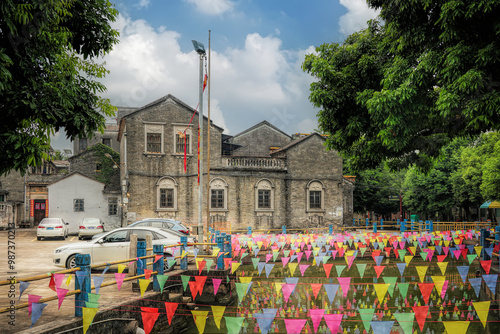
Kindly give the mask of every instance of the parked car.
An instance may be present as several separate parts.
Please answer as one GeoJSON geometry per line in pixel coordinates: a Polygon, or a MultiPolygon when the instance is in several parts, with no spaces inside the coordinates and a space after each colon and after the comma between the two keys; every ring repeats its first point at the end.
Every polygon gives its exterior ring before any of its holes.
{"type": "Polygon", "coordinates": [[[152,218],[148,218],[140,221],[135,222],[129,225],[129,227],[140,226],[148,226],[174,230],[182,233],[186,235],[190,234],[189,228],[184,225],[179,221],[171,219],[152,218]]]}
{"type": "MultiPolygon", "coordinates": [[[[91,264],[96,264],[122,260],[130,258],[129,252],[130,248],[130,234],[137,234],[139,240],[146,240],[146,235],[151,235],[153,240],[153,244],[170,245],[180,243],[180,236],[176,232],[158,228],[148,227],[125,227],[106,232],[99,237],[88,241],[74,243],[59,247],[54,252],[54,256],[53,260],[55,266],[70,268],[76,267],[76,260],[75,258],[77,254],[89,254],[91,258],[91,264]]],[[[168,257],[173,255],[170,247],[164,250],[164,257],[168,257]]],[[[172,270],[174,266],[168,268],[166,260],[164,266],[165,271],[172,270]]],[[[193,246],[188,250],[188,254],[194,255],[193,246]]],[[[195,242],[195,239],[188,237],[188,242],[195,242]]]]}
{"type": "Polygon", "coordinates": [[[37,230],[37,240],[41,240],[42,238],[53,237],[59,238],[63,240],[68,237],[68,227],[69,223],[65,222],[62,218],[43,218],[39,224],[37,230]]]}
{"type": "Polygon", "coordinates": [[[81,240],[85,237],[87,237],[91,238],[95,235],[104,232],[104,227],[102,222],[100,218],[83,218],[79,226],[79,230],[78,234],[79,240],[81,240]]]}

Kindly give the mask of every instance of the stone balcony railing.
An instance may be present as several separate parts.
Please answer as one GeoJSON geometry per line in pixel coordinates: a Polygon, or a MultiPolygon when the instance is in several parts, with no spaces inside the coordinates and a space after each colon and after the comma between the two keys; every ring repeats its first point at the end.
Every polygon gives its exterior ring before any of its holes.
{"type": "Polygon", "coordinates": [[[276,170],[283,170],[283,171],[287,169],[286,164],[286,158],[278,158],[256,157],[249,157],[223,156],[221,160],[221,164],[223,168],[248,169],[276,170]]]}

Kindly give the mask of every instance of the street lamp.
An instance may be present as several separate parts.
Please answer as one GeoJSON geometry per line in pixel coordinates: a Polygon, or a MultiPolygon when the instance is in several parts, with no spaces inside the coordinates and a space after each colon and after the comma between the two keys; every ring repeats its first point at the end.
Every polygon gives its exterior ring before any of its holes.
{"type": "Polygon", "coordinates": [[[199,203],[198,210],[198,238],[199,242],[203,242],[203,223],[202,219],[203,185],[203,134],[202,136],[203,130],[203,62],[205,55],[205,49],[203,44],[194,40],[192,40],[193,45],[195,50],[199,55],[200,59],[199,76],[199,111],[198,109],[199,117],[199,139],[200,143],[199,147],[199,190],[198,199],[199,203]]]}

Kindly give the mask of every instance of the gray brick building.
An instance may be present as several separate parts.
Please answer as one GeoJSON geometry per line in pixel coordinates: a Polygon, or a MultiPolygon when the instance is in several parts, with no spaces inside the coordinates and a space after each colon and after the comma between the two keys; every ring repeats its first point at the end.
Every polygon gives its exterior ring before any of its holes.
{"type": "MultiPolygon", "coordinates": [[[[318,134],[311,134],[294,139],[268,122],[264,121],[234,136],[223,135],[223,129],[210,122],[210,170],[209,187],[204,185],[203,222],[207,220],[207,203],[211,222],[230,222],[232,229],[245,228],[280,228],[283,224],[290,228],[325,226],[330,222],[352,221],[353,211],[352,196],[354,185],[353,180],[342,176],[342,158],[334,151],[325,151],[324,138],[318,134]]],[[[122,170],[121,176],[125,215],[128,222],[151,217],[175,218],[194,224],[198,221],[197,140],[198,117],[192,108],[172,95],[167,95],[147,105],[124,115],[119,122],[118,137],[122,170]]],[[[203,131],[203,152],[206,160],[208,119],[204,118],[203,131]]]]}

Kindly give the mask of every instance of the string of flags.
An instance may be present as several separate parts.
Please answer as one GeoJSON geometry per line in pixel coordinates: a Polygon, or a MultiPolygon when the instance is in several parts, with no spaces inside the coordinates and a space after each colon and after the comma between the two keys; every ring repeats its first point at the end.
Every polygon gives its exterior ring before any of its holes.
{"type": "MultiPolygon", "coordinates": [[[[223,283],[233,285],[237,299],[237,306],[200,306],[198,310],[181,310],[178,303],[164,303],[164,308],[140,307],[144,330],[149,334],[159,317],[166,316],[170,325],[175,314],[192,317],[199,332],[204,334],[207,324],[222,333],[238,333],[244,328],[244,332],[253,327],[254,332],[311,333],[391,333],[397,327],[405,334],[420,333],[466,333],[469,328],[475,331],[484,331],[487,326],[500,326],[488,318],[492,300],[480,300],[483,282],[488,294],[495,297],[498,274],[491,273],[491,256],[499,251],[499,245],[485,248],[473,243],[478,237],[477,231],[449,231],[419,234],[415,232],[395,233],[368,233],[272,235],[260,234],[232,236],[232,258],[224,258],[225,265],[236,278],[209,275],[214,263],[213,258],[196,257],[195,261],[198,272],[197,276],[182,275],[178,276],[156,275],[162,291],[167,281],[180,281],[186,293],[190,292],[193,302],[210,284],[214,295],[218,294],[223,283]]],[[[83,312],[84,333],[88,330],[99,308],[99,290],[109,265],[100,276],[92,276],[96,293],[89,294],[83,312]]],[[[57,293],[59,309],[69,289],[62,287],[64,281],[68,288],[73,276],[53,273],[48,286],[57,293]]],[[[28,310],[34,326],[47,304],[39,303],[41,296],[28,294],[28,310]]],[[[145,270],[145,279],[139,279],[141,299],[150,283],[151,270],[145,270]]],[[[114,274],[118,291],[124,279],[126,265],[118,265],[118,271],[114,274]]],[[[20,297],[29,286],[28,282],[20,282],[20,297]]],[[[86,276],[76,271],[75,277],[82,285],[86,276]]]]}

